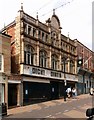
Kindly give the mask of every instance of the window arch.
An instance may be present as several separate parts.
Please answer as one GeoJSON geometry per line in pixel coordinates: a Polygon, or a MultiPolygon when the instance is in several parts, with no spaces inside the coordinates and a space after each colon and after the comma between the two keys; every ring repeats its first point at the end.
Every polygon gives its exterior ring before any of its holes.
{"type": "Polygon", "coordinates": [[[47,55],[46,51],[42,50],[39,52],[39,66],[42,67],[47,67],[47,55]]]}
{"type": "Polygon", "coordinates": [[[25,47],[24,56],[24,60],[25,64],[28,64],[33,65],[34,63],[34,50],[30,45],[26,45],[25,47]]]}
{"type": "Polygon", "coordinates": [[[72,60],[70,60],[70,73],[74,73],[74,61],[72,60]]]}
{"type": "Polygon", "coordinates": [[[51,58],[51,68],[55,70],[57,69],[57,60],[58,62],[57,58],[59,58],[55,55],[52,55],[51,58]]]}

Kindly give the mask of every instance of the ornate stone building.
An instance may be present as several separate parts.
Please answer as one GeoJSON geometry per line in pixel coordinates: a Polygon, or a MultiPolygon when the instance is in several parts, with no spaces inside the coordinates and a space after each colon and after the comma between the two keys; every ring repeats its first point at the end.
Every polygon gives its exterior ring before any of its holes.
{"type": "Polygon", "coordinates": [[[72,40],[68,37],[64,36],[61,32],[62,27],[61,29],[59,18],[55,14],[55,10],[53,13],[52,17],[47,20],[45,24],[39,21],[38,17],[38,15],[36,19],[31,16],[30,16],[24,12],[22,7],[22,9],[18,11],[18,14],[15,20],[7,26],[5,27],[7,28],[2,31],[12,36],[11,41],[11,58],[12,62],[11,67],[12,65],[11,71],[12,69],[12,75],[10,78],[8,86],[9,86],[9,92],[8,92],[12,97],[8,96],[10,97],[8,100],[9,106],[14,105],[23,105],[23,104],[35,102],[47,100],[56,99],[63,97],[64,93],[64,87],[69,86],[74,87],[78,81],[77,74],[77,45],[75,41],[76,40],[72,40]],[[12,88],[13,92],[10,92],[12,88]]]}

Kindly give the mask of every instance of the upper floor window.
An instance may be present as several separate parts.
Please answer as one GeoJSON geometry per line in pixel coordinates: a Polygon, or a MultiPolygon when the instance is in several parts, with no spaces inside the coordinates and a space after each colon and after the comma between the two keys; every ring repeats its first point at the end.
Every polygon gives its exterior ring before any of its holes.
{"type": "Polygon", "coordinates": [[[26,47],[25,45],[24,58],[24,62],[27,64],[33,65],[34,63],[34,51],[32,47],[28,45],[26,47]]]}
{"type": "Polygon", "coordinates": [[[45,51],[40,51],[39,56],[39,63],[40,67],[47,67],[47,55],[45,51]]]}
{"type": "Polygon", "coordinates": [[[48,35],[46,35],[46,43],[48,40],[48,35]]]}
{"type": "Polygon", "coordinates": [[[3,72],[3,56],[4,55],[0,54],[0,72],[3,72]]]}
{"type": "Polygon", "coordinates": [[[28,26],[28,35],[32,34],[31,33],[31,26],[28,26]]]}
{"type": "Polygon", "coordinates": [[[27,33],[27,24],[24,23],[24,27],[23,25],[25,33],[27,33]]]}
{"type": "Polygon", "coordinates": [[[70,73],[74,73],[74,61],[72,60],[70,60],[70,73]]]}
{"type": "Polygon", "coordinates": [[[51,68],[55,70],[57,69],[57,60],[58,62],[57,57],[56,55],[52,55],[51,60],[51,68]]]}
{"type": "Polygon", "coordinates": [[[45,36],[43,32],[42,35],[42,41],[45,41],[45,36]]]}
{"type": "Polygon", "coordinates": [[[38,34],[38,38],[41,39],[41,31],[39,29],[38,34]]]}
{"type": "Polygon", "coordinates": [[[33,28],[33,37],[36,37],[36,30],[37,29],[33,28]]]}

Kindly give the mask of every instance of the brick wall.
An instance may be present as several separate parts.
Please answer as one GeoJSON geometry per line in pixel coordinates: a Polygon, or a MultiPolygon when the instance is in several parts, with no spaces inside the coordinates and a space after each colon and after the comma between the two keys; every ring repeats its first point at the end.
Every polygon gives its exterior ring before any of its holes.
{"type": "Polygon", "coordinates": [[[11,55],[10,42],[10,37],[6,35],[1,35],[0,41],[2,41],[2,52],[4,60],[4,70],[5,74],[10,74],[11,70],[11,55]]]}

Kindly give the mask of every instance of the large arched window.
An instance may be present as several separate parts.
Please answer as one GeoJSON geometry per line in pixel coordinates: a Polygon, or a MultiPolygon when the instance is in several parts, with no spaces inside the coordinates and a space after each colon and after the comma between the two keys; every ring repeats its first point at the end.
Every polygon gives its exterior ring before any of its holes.
{"type": "Polygon", "coordinates": [[[33,65],[34,63],[34,52],[33,48],[29,45],[26,45],[25,47],[24,56],[24,60],[25,64],[28,64],[33,65]]]}
{"type": "Polygon", "coordinates": [[[64,72],[68,72],[68,60],[67,56],[63,56],[61,60],[61,70],[64,72]]]}
{"type": "Polygon", "coordinates": [[[43,49],[41,52],[40,50],[39,57],[39,66],[42,67],[47,67],[47,54],[43,49]]]}
{"type": "Polygon", "coordinates": [[[52,55],[51,60],[51,68],[55,70],[57,70],[57,62],[58,60],[56,55],[52,55]]]}
{"type": "Polygon", "coordinates": [[[74,65],[75,67],[74,62],[73,60],[70,60],[70,73],[74,73],[74,65]]]}

